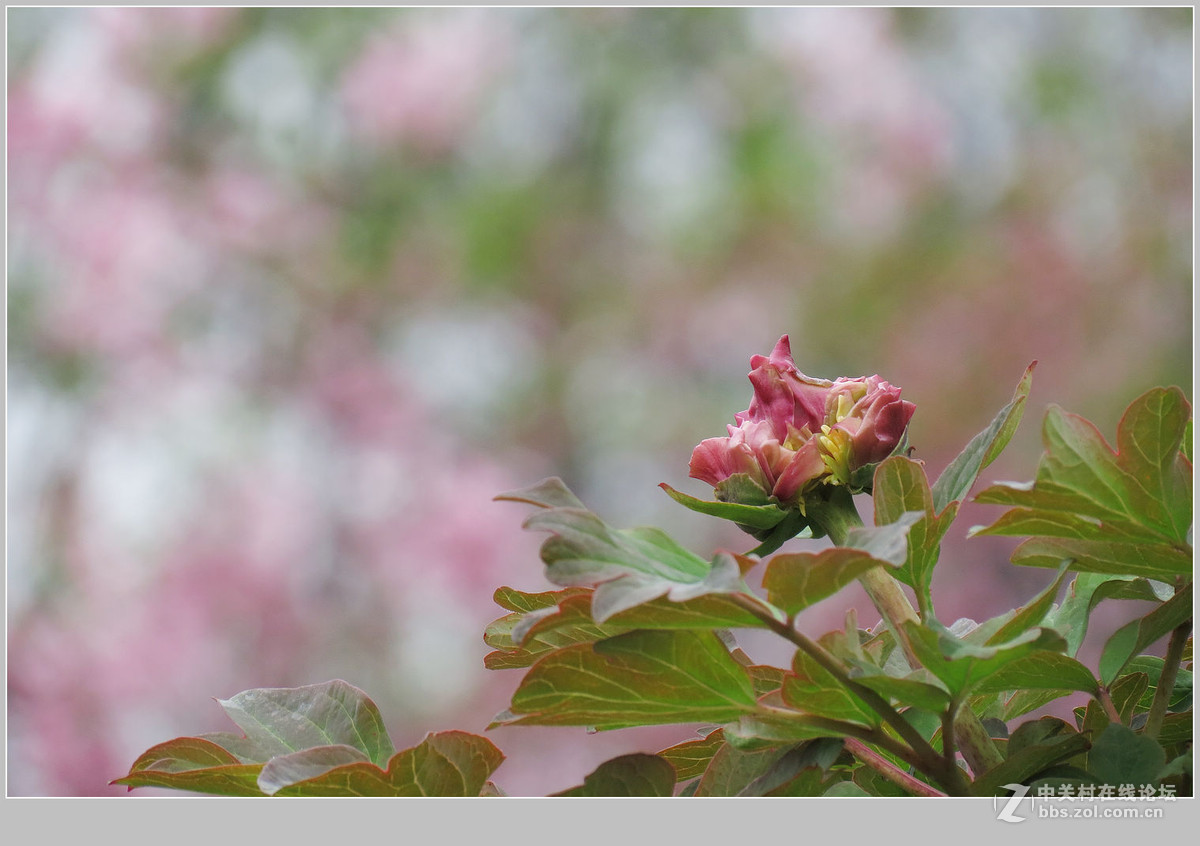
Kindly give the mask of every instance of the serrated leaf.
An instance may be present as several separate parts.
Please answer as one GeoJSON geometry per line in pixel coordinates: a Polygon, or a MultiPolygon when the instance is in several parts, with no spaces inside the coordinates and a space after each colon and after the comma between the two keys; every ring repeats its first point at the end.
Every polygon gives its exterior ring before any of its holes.
{"type": "Polygon", "coordinates": [[[933,509],[940,515],[952,501],[960,501],[965,497],[983,469],[995,459],[1010,440],[1020,422],[1031,389],[1033,370],[1038,362],[1034,361],[1027,368],[1018,383],[1011,400],[997,415],[985,430],[976,435],[944,471],[932,487],[933,509]]]}
{"type": "Polygon", "coordinates": [[[218,702],[249,739],[269,756],[284,755],[313,747],[342,744],[358,749],[373,763],[382,764],[395,751],[377,707],[363,691],[341,680],[293,688],[267,688],[247,690],[218,702]]]}
{"type": "Polygon", "coordinates": [[[676,772],[670,763],[659,756],[637,753],[617,757],[605,762],[586,777],[582,785],[551,795],[565,797],[667,797],[672,795],[676,780],[676,772]]]}
{"type": "MultiPolygon", "coordinates": [[[[503,754],[486,738],[460,731],[432,733],[418,746],[398,752],[388,760],[386,770],[368,762],[353,762],[331,768],[313,777],[280,786],[273,794],[281,796],[424,796],[455,797],[480,796],[490,776],[504,759],[503,754]]],[[[294,776],[304,775],[304,767],[295,769],[294,776]]]]}
{"type": "Polygon", "coordinates": [[[1088,771],[1102,783],[1115,785],[1128,784],[1140,785],[1157,783],[1158,775],[1166,763],[1162,747],[1152,739],[1137,734],[1126,726],[1111,722],[1095,740],[1088,755],[1088,771]]]}
{"type": "Polygon", "coordinates": [[[579,644],[550,653],[531,668],[512,697],[510,724],[579,725],[610,729],[641,725],[695,722],[724,723],[756,708],[753,686],[745,668],[735,660],[714,633],[685,630],[681,631],[636,631],[592,644],[579,644]]]}
{"type": "Polygon", "coordinates": [[[681,492],[662,482],[659,486],[675,501],[696,512],[729,520],[741,525],[760,530],[771,529],[780,523],[787,515],[786,511],[773,504],[751,505],[735,502],[705,501],[681,492]]]}
{"type": "Polygon", "coordinates": [[[1072,558],[1072,570],[1120,575],[1139,575],[1167,581],[1192,571],[1190,532],[1192,505],[1191,463],[1180,450],[1192,412],[1180,388],[1155,388],[1130,403],[1117,428],[1117,450],[1113,450],[1092,423],[1052,405],[1043,423],[1044,452],[1033,484],[1000,483],[980,493],[976,502],[1016,506],[990,526],[974,528],[972,534],[1032,534],[1013,554],[1014,563],[1029,566],[1057,566],[1060,560],[1072,558]]]}
{"type": "Polygon", "coordinates": [[[180,737],[151,747],[132,764],[128,775],[110,783],[136,787],[158,787],[231,796],[262,796],[257,784],[258,775],[262,767],[261,763],[243,764],[231,753],[211,741],[196,737],[180,737]]]}
{"type": "Polygon", "coordinates": [[[958,503],[950,502],[940,514],[934,512],[933,495],[922,463],[902,456],[894,456],[881,463],[876,470],[873,496],[876,526],[881,526],[898,522],[908,511],[925,515],[913,523],[907,534],[907,552],[903,565],[893,573],[895,578],[915,589],[922,609],[931,607],[930,590],[933,570],[940,553],[940,543],[958,511],[958,503]]]}
{"type": "Polygon", "coordinates": [[[1160,605],[1147,615],[1120,628],[1106,642],[1099,661],[1100,678],[1106,684],[1111,683],[1122,671],[1130,659],[1150,645],[1192,617],[1192,599],[1190,590],[1184,590],[1160,605]]]}
{"type": "Polygon", "coordinates": [[[709,732],[704,738],[680,743],[659,752],[658,756],[664,759],[674,767],[677,781],[683,781],[702,776],[715,754],[724,744],[724,731],[719,728],[709,732]]]}
{"type": "Polygon", "coordinates": [[[862,573],[879,566],[887,566],[884,562],[861,550],[835,546],[817,553],[791,553],[779,554],[770,559],[763,576],[763,585],[768,594],[768,602],[792,615],[832,595],[857,579],[862,573]]]}

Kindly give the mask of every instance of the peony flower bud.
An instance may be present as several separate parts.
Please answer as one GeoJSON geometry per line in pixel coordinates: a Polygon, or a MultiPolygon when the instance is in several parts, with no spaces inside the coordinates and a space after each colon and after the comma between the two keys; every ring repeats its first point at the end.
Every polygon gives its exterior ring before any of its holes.
{"type": "Polygon", "coordinates": [[[817,483],[849,485],[853,471],[885,459],[899,445],[916,406],[900,399],[900,390],[878,377],[840,378],[835,381],[810,378],[799,371],[792,360],[788,335],[783,336],[769,356],[752,356],[749,378],[755,391],[747,410],[735,415],[736,426],[728,426],[728,437],[707,439],[694,449],[689,474],[716,487],[733,475],[744,474],[767,495],[784,505],[796,506],[817,483]]]}

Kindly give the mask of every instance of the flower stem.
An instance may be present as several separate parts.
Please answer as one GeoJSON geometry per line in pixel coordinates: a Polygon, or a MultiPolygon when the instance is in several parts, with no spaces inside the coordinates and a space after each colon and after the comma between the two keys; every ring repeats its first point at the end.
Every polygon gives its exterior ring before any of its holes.
{"type": "Polygon", "coordinates": [[[859,739],[852,737],[846,737],[844,743],[847,750],[862,763],[911,794],[917,796],[946,797],[944,793],[901,770],[885,758],[881,756],[859,739]]]}
{"type": "MultiPolygon", "coordinates": [[[[910,666],[914,669],[923,666],[916,655],[904,626],[907,621],[920,625],[920,620],[897,581],[880,566],[864,573],[859,580],[893,633],[910,666]]],[[[953,721],[954,738],[976,777],[1004,761],[1003,757],[971,708],[964,704],[953,721]]],[[[845,545],[849,530],[863,525],[849,492],[843,488],[834,489],[827,502],[810,504],[808,511],[811,520],[825,530],[835,545],[845,545]]]]}
{"type": "Polygon", "coordinates": [[[1004,758],[993,742],[990,735],[968,703],[963,703],[956,715],[953,725],[954,739],[962,753],[976,779],[1003,762],[1004,758]]]}
{"type": "Polygon", "coordinates": [[[1110,695],[1108,687],[1102,684],[1098,687],[1097,698],[1110,721],[1118,724],[1122,723],[1121,715],[1110,695]]]}
{"type": "MultiPolygon", "coordinates": [[[[881,567],[876,567],[859,576],[859,580],[901,647],[910,666],[915,668],[921,666],[902,624],[909,621],[920,622],[898,582],[881,567]]],[[[863,526],[850,494],[845,488],[836,488],[827,503],[811,504],[809,508],[809,517],[817,524],[824,529],[835,546],[846,546],[849,530],[863,526]]]]}
{"type": "MultiPolygon", "coordinates": [[[[957,766],[947,768],[943,759],[914,727],[879,694],[873,690],[857,683],[849,677],[839,661],[822,647],[788,624],[780,621],[765,612],[757,603],[733,594],[734,601],[764,622],[771,629],[794,644],[826,670],[843,686],[858,697],[888,723],[908,746],[885,747],[941,783],[948,792],[957,795],[968,795],[967,787],[957,766]]],[[[879,735],[885,740],[890,741],[885,735],[879,735]]]]}
{"type": "Polygon", "coordinates": [[[1192,626],[1190,619],[1174,629],[1171,634],[1162,670],[1150,708],[1144,730],[1144,735],[1156,740],[1160,732],[1177,676],[1187,638],[1192,626]]]}

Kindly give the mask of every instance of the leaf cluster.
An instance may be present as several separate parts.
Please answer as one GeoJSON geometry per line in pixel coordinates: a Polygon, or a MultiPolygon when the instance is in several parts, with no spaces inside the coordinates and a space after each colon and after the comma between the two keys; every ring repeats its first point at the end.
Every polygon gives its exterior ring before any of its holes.
{"type": "MultiPolygon", "coordinates": [[[[1011,439],[1028,400],[1033,369],[1030,364],[1009,402],[932,483],[923,463],[898,452],[872,468],[873,526],[861,526],[848,492],[832,491],[797,520],[773,503],[704,502],[663,486],[686,507],[732,521],[767,541],[747,554],[721,550],[704,559],[658,529],[610,527],[555,477],[497,498],[534,506],[525,528],[546,534],[540,553],[552,590],[533,594],[501,586],[493,597],[504,612],[485,632],[487,668],[523,673],[509,705],[490,725],[577,726],[600,732],[655,724],[695,724],[697,738],[660,751],[615,757],[558,796],[709,796],[996,795],[1012,784],[1172,785],[1180,796],[1192,791],[1191,410],[1181,390],[1156,388],[1133,401],[1118,425],[1115,449],[1084,419],[1051,406],[1043,422],[1044,453],[1032,482],[991,484],[974,501],[1009,507],[994,523],[971,534],[1022,535],[1013,563],[1052,569],[1051,581],[1024,605],[990,620],[943,623],[936,615],[932,584],[944,537],[979,476],[1011,439]],[[841,628],[812,639],[803,629],[805,610],[860,581],[881,611],[881,624],[862,629],[852,611],[841,628]],[[1104,600],[1138,600],[1150,607],[1108,638],[1095,669],[1077,659],[1091,614],[1104,600]],[[794,647],[787,667],[758,664],[735,643],[737,630],[770,630],[794,647]],[[824,551],[770,554],[802,524],[834,541],[824,551]],[[1072,720],[1020,718],[1066,696],[1086,697],[1072,720]],[[1147,654],[1165,637],[1166,655],[1147,654]],[[747,582],[755,570],[762,589],[747,582]]],[[[239,795],[487,795],[501,792],[489,779],[504,757],[487,739],[462,732],[434,733],[414,748],[395,752],[373,702],[343,681],[303,688],[246,691],[220,704],[244,733],[179,738],[148,750],[117,783],[239,795]]]]}

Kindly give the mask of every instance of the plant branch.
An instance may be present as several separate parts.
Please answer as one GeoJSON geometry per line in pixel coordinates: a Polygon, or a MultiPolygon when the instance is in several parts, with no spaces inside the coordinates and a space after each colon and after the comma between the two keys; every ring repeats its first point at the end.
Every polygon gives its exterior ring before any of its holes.
{"type": "Polygon", "coordinates": [[[951,703],[941,715],[942,733],[942,754],[948,766],[957,766],[954,730],[955,726],[955,716],[959,704],[955,701],[951,703]]]}
{"type": "Polygon", "coordinates": [[[790,625],[773,617],[749,597],[733,593],[733,600],[761,620],[776,633],[793,643],[832,675],[843,686],[857,696],[891,726],[909,746],[890,750],[939,781],[947,790],[956,794],[966,795],[966,787],[956,766],[951,770],[946,768],[941,757],[913,726],[880,695],[873,690],[857,683],[849,677],[840,662],[823,648],[790,625]]]}
{"type": "Polygon", "coordinates": [[[1193,623],[1189,620],[1174,629],[1171,634],[1162,669],[1144,728],[1144,735],[1156,740],[1161,730],[1162,724],[1175,684],[1187,638],[1193,623]]]}
{"type": "MultiPolygon", "coordinates": [[[[920,625],[920,620],[897,581],[881,567],[872,569],[860,577],[860,582],[895,636],[910,666],[914,668],[923,666],[916,655],[903,624],[910,621],[920,625]]],[[[1003,757],[970,706],[964,706],[954,721],[954,738],[976,777],[1003,762],[1003,757]]],[[[849,493],[845,489],[833,492],[828,503],[813,503],[809,509],[810,518],[825,530],[835,545],[845,544],[849,530],[863,525],[849,493]]]]}
{"type": "Polygon", "coordinates": [[[993,742],[986,729],[968,703],[963,703],[956,715],[953,726],[954,739],[971,769],[973,776],[977,779],[986,772],[1004,762],[1004,758],[993,742]]]}
{"type": "Polygon", "coordinates": [[[944,793],[901,770],[885,758],[881,756],[860,740],[854,737],[847,737],[844,742],[847,750],[863,764],[909,793],[917,796],[946,797],[944,793]]]}
{"type": "Polygon", "coordinates": [[[1108,687],[1102,684],[1098,688],[1096,698],[1100,703],[1109,719],[1112,723],[1122,724],[1122,720],[1119,711],[1111,697],[1108,687]]]}
{"type": "MultiPolygon", "coordinates": [[[[908,621],[919,622],[919,618],[899,584],[884,568],[879,567],[869,570],[858,579],[900,645],[910,666],[914,668],[921,666],[902,624],[908,621]]],[[[842,487],[832,493],[827,503],[811,503],[809,507],[809,517],[826,532],[835,546],[845,546],[849,531],[863,526],[850,494],[842,487]]]]}

